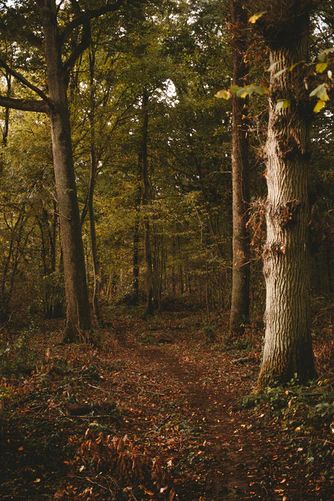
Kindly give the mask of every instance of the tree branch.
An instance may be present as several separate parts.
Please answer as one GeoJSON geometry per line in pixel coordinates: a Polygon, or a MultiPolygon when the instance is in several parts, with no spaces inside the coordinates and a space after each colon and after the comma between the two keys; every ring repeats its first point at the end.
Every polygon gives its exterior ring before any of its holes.
{"type": "Polygon", "coordinates": [[[7,108],[26,111],[45,113],[49,113],[50,109],[49,105],[43,100],[38,100],[16,99],[0,95],[0,106],[7,108]]]}
{"type": "Polygon", "coordinates": [[[47,96],[43,91],[36,86],[30,82],[21,74],[9,66],[5,61],[0,58],[0,66],[5,69],[8,73],[18,80],[18,81],[31,90],[41,97],[44,101],[50,104],[49,98],[47,96]]]}
{"type": "Polygon", "coordinates": [[[86,23],[90,20],[94,18],[100,17],[100,16],[109,12],[113,12],[117,10],[122,4],[124,4],[126,0],[116,0],[114,3],[106,5],[97,9],[87,10],[83,12],[71,21],[63,30],[60,36],[60,38],[62,45],[66,41],[74,29],[86,23]]]}
{"type": "Polygon", "coordinates": [[[9,29],[3,21],[0,21],[0,29],[3,37],[4,34],[6,39],[12,41],[19,41],[17,40],[25,41],[29,43],[38,49],[42,49],[43,45],[43,40],[41,39],[32,32],[27,30],[21,29],[14,34],[12,30],[9,29]]]}
{"type": "Polygon", "coordinates": [[[89,47],[91,36],[90,22],[89,20],[83,24],[83,31],[80,43],[76,44],[69,57],[64,64],[64,69],[67,75],[73,67],[78,59],[85,50],[89,47]]]}

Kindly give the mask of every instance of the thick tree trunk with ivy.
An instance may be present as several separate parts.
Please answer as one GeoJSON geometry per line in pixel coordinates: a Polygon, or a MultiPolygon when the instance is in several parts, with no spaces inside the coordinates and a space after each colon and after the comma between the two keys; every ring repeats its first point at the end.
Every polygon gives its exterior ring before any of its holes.
{"type": "MultiPolygon", "coordinates": [[[[233,95],[232,102],[232,216],[233,224],[232,247],[232,286],[230,320],[230,336],[234,337],[243,333],[245,325],[249,319],[250,260],[249,251],[249,238],[247,228],[247,216],[249,204],[249,190],[248,175],[249,165],[247,113],[247,104],[244,99],[233,95]]],[[[233,76],[233,84],[239,86],[245,85],[248,71],[244,60],[247,47],[247,12],[243,9],[241,0],[234,0],[232,6],[232,18],[233,76]]]]}
{"type": "Polygon", "coordinates": [[[65,74],[61,58],[60,42],[57,25],[56,12],[56,6],[54,0],[44,0],[42,16],[45,41],[45,48],[49,96],[53,106],[50,112],[53,156],[57,198],[60,217],[60,228],[64,268],[65,290],[67,307],[65,341],[74,341],[86,339],[87,332],[91,327],[90,310],[89,305],[80,219],[77,197],[72,150],[70,121],[67,97],[67,87],[65,74]]]}
{"type": "Polygon", "coordinates": [[[270,83],[269,122],[266,149],[266,174],[268,191],[266,215],[267,229],[267,238],[263,256],[266,285],[266,305],[265,320],[266,328],[263,358],[258,383],[260,387],[278,382],[284,383],[294,377],[303,382],[313,377],[315,372],[310,331],[310,268],[308,246],[309,209],[308,192],[309,163],[308,158],[310,117],[308,110],[308,97],[304,82],[304,63],[308,58],[309,26],[309,16],[291,2],[292,20],[290,26],[284,26],[282,32],[266,33],[266,40],[270,48],[270,83]],[[298,12],[298,16],[293,17],[293,8],[298,12]]]}

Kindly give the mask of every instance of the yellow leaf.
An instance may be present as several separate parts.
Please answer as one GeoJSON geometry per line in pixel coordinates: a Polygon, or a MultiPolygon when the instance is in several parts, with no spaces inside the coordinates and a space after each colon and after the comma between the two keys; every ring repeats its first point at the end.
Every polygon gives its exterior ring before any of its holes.
{"type": "Polygon", "coordinates": [[[266,11],[261,11],[263,12],[256,13],[250,17],[248,21],[250,22],[248,23],[254,24],[262,17],[266,14],[266,11]]]}
{"type": "Polygon", "coordinates": [[[322,73],[327,69],[328,65],[329,64],[325,62],[321,62],[316,65],[316,72],[318,73],[322,73]]]}
{"type": "Polygon", "coordinates": [[[243,90],[245,91],[240,91],[242,92],[238,93],[238,97],[243,98],[241,99],[245,99],[248,95],[250,93],[246,90],[243,90]]]}
{"type": "Polygon", "coordinates": [[[290,104],[290,102],[291,101],[282,99],[278,101],[276,105],[276,111],[284,110],[285,109],[289,108],[290,104]]]}
{"type": "Polygon", "coordinates": [[[316,113],[319,113],[324,107],[325,109],[326,103],[326,102],[320,99],[319,99],[314,107],[313,111],[316,113]]]}
{"type": "Polygon", "coordinates": [[[231,94],[230,90],[223,89],[223,90],[218,91],[215,95],[216,98],[221,99],[229,100],[231,98],[231,94]]]}

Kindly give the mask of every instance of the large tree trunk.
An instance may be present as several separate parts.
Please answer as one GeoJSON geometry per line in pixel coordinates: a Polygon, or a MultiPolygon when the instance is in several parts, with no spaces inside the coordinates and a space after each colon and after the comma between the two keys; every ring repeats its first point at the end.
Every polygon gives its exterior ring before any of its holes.
{"type": "Polygon", "coordinates": [[[72,341],[81,340],[86,337],[85,333],[91,328],[90,312],[86,279],[84,255],[73,162],[70,121],[67,97],[67,84],[61,59],[59,35],[58,34],[55,2],[51,0],[45,0],[43,11],[43,25],[45,40],[45,47],[49,96],[54,108],[50,111],[53,157],[57,198],[60,216],[60,227],[64,268],[65,290],[67,309],[65,337],[65,341],[72,341]]]}
{"type": "MultiPolygon", "coordinates": [[[[308,196],[308,179],[309,117],[307,113],[308,98],[304,83],[304,62],[308,57],[309,17],[298,10],[298,6],[294,6],[298,14],[298,19],[290,27],[283,27],[291,33],[290,41],[283,33],[271,40],[270,60],[271,76],[268,135],[266,147],[267,167],[266,174],[268,191],[266,221],[267,225],[267,239],[264,252],[264,272],[266,283],[265,341],[262,364],[258,382],[259,386],[280,382],[285,382],[296,376],[302,383],[315,375],[310,330],[310,285],[309,281],[310,269],[308,246],[309,207],[308,196]],[[277,105],[279,99],[289,100],[289,106],[285,108],[277,105]],[[295,63],[302,63],[294,68],[295,63]]],[[[290,1],[291,13],[295,2],[290,1]]]]}
{"type": "MultiPolygon", "coordinates": [[[[249,293],[250,267],[249,238],[247,228],[247,213],[249,205],[248,166],[247,112],[245,100],[233,95],[232,102],[232,217],[233,225],[232,248],[232,286],[230,320],[230,335],[234,337],[243,333],[245,324],[249,321],[249,293]]],[[[244,86],[247,75],[247,69],[244,59],[247,48],[247,15],[240,0],[234,0],[232,6],[233,38],[232,42],[233,50],[233,85],[244,86]]]]}

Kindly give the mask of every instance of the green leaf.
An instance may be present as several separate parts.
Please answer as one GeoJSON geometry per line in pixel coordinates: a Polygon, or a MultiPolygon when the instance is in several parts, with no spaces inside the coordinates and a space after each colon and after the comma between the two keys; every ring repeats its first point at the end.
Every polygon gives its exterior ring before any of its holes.
{"type": "Polygon", "coordinates": [[[230,90],[231,93],[233,94],[237,94],[238,91],[242,89],[242,87],[235,85],[231,85],[230,90]]]}
{"type": "Polygon", "coordinates": [[[325,102],[329,100],[329,98],[327,90],[328,87],[326,83],[323,83],[318,86],[310,93],[310,97],[316,97],[320,100],[325,102]]]}
{"type": "Polygon", "coordinates": [[[262,96],[268,93],[268,89],[266,87],[259,85],[252,85],[251,87],[253,92],[261,96],[262,96]]]}
{"type": "Polygon", "coordinates": [[[249,18],[248,22],[252,24],[255,24],[259,19],[265,15],[267,11],[264,11],[256,13],[249,18]]]}
{"type": "Polygon", "coordinates": [[[237,93],[238,97],[243,98],[241,99],[245,99],[249,94],[248,90],[247,89],[243,89],[237,93]]]}
{"type": "Polygon", "coordinates": [[[215,94],[215,98],[228,100],[231,98],[231,91],[229,90],[224,89],[219,91],[215,94]]]}
{"type": "Polygon", "coordinates": [[[276,104],[276,111],[278,111],[286,109],[290,106],[290,101],[285,99],[280,99],[282,100],[278,100],[276,104]]]}
{"type": "Polygon", "coordinates": [[[248,85],[243,87],[239,87],[235,92],[237,96],[244,99],[248,96],[253,96],[251,95],[256,94],[262,96],[268,93],[268,89],[266,87],[259,85],[253,84],[248,85]]]}
{"type": "Polygon", "coordinates": [[[327,58],[327,57],[329,54],[334,52],[334,47],[330,48],[329,48],[322,51],[318,54],[318,60],[321,62],[326,62],[327,58]]]}
{"type": "Polygon", "coordinates": [[[328,63],[326,62],[321,62],[316,65],[316,72],[321,74],[322,73],[327,69],[328,65],[328,63]]]}
{"type": "Polygon", "coordinates": [[[319,99],[314,107],[313,111],[316,113],[319,113],[322,109],[326,107],[326,102],[320,99],[319,99]]]}
{"type": "Polygon", "coordinates": [[[298,65],[302,63],[298,62],[293,64],[292,64],[289,69],[290,73],[291,72],[298,66],[300,66],[298,65]]]}

